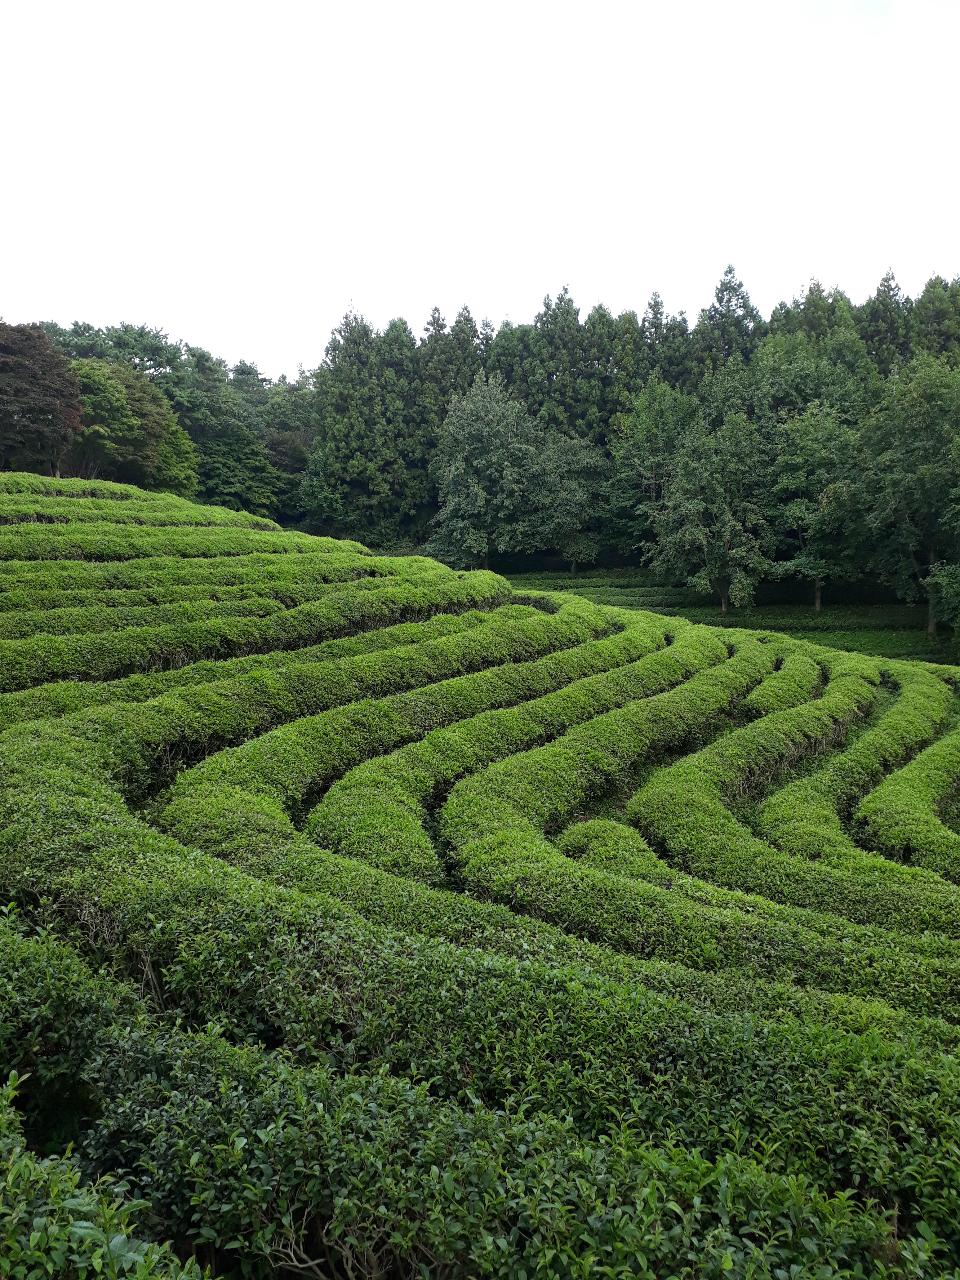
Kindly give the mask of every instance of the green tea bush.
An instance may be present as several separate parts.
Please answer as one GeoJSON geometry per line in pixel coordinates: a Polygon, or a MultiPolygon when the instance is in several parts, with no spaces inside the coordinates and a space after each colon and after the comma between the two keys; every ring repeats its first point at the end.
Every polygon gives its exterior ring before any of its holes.
{"type": "Polygon", "coordinates": [[[166,555],[207,558],[257,553],[292,554],[339,549],[334,539],[318,540],[307,535],[242,528],[121,527],[108,522],[79,522],[62,525],[36,524],[0,526],[0,559],[9,561],[78,560],[111,561],[136,559],[161,552],[166,555]]]}
{"type": "MultiPolygon", "coordinates": [[[[851,815],[855,802],[873,788],[877,781],[921,747],[948,722],[954,700],[953,688],[935,673],[920,666],[898,668],[896,697],[890,706],[843,751],[829,758],[822,766],[773,793],[761,806],[759,817],[760,830],[779,847],[788,852],[813,859],[839,862],[864,860],[866,856],[846,830],[845,822],[851,815]]],[[[910,874],[902,881],[907,891],[917,886],[917,876],[910,874]]],[[[881,864],[885,877],[897,876],[898,868],[881,864]]]]}
{"type": "Polygon", "coordinates": [[[108,633],[76,636],[40,635],[24,640],[0,640],[0,692],[12,691],[66,677],[114,678],[137,670],[155,670],[181,666],[205,657],[243,655],[262,649],[290,649],[354,631],[427,616],[434,609],[459,610],[505,601],[508,594],[505,583],[494,574],[478,574],[466,580],[452,575],[425,588],[412,584],[387,582],[374,590],[346,587],[332,596],[259,619],[218,619],[130,628],[108,633]]]}
{"type": "Polygon", "coordinates": [[[939,811],[956,792],[960,781],[960,733],[955,730],[946,734],[897,771],[888,775],[858,805],[856,815],[866,841],[889,856],[901,858],[919,867],[934,871],[952,881],[960,881],[960,835],[946,824],[939,811]]]}
{"type": "Polygon", "coordinates": [[[235,527],[277,531],[279,527],[272,520],[214,506],[201,506],[170,494],[154,495],[153,500],[144,502],[134,498],[119,502],[111,498],[90,497],[81,505],[69,497],[4,496],[0,490],[0,526],[27,523],[84,524],[98,522],[126,525],[235,527]]]}
{"type": "Polygon", "coordinates": [[[767,1277],[902,1280],[960,1276],[960,896],[954,876],[957,670],[824,648],[839,632],[888,637],[889,655],[916,650],[911,610],[764,608],[719,617],[701,598],[635,570],[500,577],[279,530],[266,521],[119,484],[0,475],[0,904],[0,1184],[0,1276],[269,1279],[416,1277],[767,1277]]]}
{"type": "MultiPolygon", "coordinates": [[[[298,1066],[256,1047],[233,1048],[211,1033],[191,1034],[164,1026],[48,941],[22,941],[0,927],[0,974],[19,973],[10,1008],[19,1026],[28,1017],[48,1076],[82,1078],[91,1104],[78,1143],[84,1162],[111,1165],[129,1188],[148,1196],[152,1219],[180,1240],[196,1239],[223,1267],[266,1276],[290,1266],[368,1274],[420,1265],[450,1276],[592,1275],[599,1268],[613,1276],[724,1275],[735,1265],[758,1269],[794,1259],[794,1233],[811,1230],[810,1260],[793,1273],[812,1276],[825,1260],[837,1275],[855,1275],[879,1250],[889,1249],[893,1230],[881,1208],[826,1194],[803,1176],[779,1177],[747,1158],[729,1153],[716,1162],[677,1147],[656,1147],[619,1125],[603,1143],[589,1142],[550,1117],[493,1113],[474,1100],[460,1107],[383,1072],[334,1075],[328,1068],[298,1066]],[[56,1034],[65,1012],[87,1029],[64,1046],[56,1034]]],[[[912,1276],[950,1249],[925,1222],[923,1234],[901,1235],[898,1250],[912,1276]]],[[[135,1276],[198,1275],[196,1267],[163,1269],[169,1255],[158,1250],[135,1276]]],[[[9,1256],[22,1255],[27,1234],[11,1219],[9,1256]]],[[[71,1207],[86,1210],[95,1240],[99,1207],[81,1195],[71,1207]]],[[[23,1051],[0,1027],[0,1047],[6,1056],[23,1051]]],[[[62,1260],[31,1235],[43,1265],[62,1260]]]]}

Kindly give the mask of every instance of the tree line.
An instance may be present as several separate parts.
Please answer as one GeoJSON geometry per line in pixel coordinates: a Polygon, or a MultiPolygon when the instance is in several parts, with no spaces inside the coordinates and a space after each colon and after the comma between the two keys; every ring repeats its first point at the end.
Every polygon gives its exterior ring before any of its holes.
{"type": "Polygon", "coordinates": [[[0,466],[123,480],[265,515],[311,530],[352,536],[381,547],[421,545],[457,564],[490,563],[509,553],[557,553],[576,565],[616,556],[640,557],[666,576],[713,593],[723,608],[750,602],[761,580],[804,579],[817,606],[828,585],[866,576],[909,600],[926,598],[932,622],[957,614],[960,543],[960,279],[931,278],[915,300],[905,295],[889,272],[862,305],[813,281],[803,297],[779,304],[765,321],[730,266],[695,323],[669,313],[655,293],[642,316],[595,307],[584,319],[566,290],[547,300],[531,324],[478,325],[467,307],[449,325],[435,308],[419,340],[402,318],[380,331],[352,313],[334,330],[319,368],[273,382],[248,361],[233,365],[145,326],[0,326],[0,466]]]}

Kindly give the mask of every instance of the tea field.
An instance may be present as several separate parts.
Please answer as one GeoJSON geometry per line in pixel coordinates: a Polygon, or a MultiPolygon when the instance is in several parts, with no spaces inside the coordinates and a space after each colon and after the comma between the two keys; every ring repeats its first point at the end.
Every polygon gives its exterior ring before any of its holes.
{"type": "Polygon", "coordinates": [[[731,608],[725,616],[720,613],[716,601],[686,589],[660,585],[643,569],[593,569],[574,574],[559,571],[510,574],[509,579],[516,589],[571,592],[598,603],[661,612],[710,625],[725,625],[782,631],[797,638],[814,640],[817,644],[889,658],[907,658],[951,664],[959,657],[950,629],[932,637],[926,633],[927,613],[922,606],[861,604],[848,605],[826,604],[817,612],[811,604],[760,604],[747,608],[731,608]]]}
{"type": "Polygon", "coordinates": [[[720,616],[682,593],[651,595],[606,584],[558,593],[556,581],[454,571],[426,558],[378,556],[357,543],[284,532],[266,520],[119,485],[0,474],[0,1080],[0,1276],[153,1277],[683,1277],[960,1277],[960,776],[959,667],[904,659],[905,640],[867,654],[840,646],[837,632],[919,633],[852,614],[780,630],[771,612],[720,616]]]}

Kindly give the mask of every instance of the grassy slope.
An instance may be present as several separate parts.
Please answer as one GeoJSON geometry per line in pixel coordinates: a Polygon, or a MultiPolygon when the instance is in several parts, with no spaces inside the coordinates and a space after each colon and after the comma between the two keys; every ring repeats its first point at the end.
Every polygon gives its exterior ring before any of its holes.
{"type": "Polygon", "coordinates": [[[936,1277],[960,1275],[960,837],[955,833],[957,669],[895,660],[920,642],[911,611],[762,609],[721,619],[687,594],[589,574],[576,583],[456,573],[424,558],[376,556],[357,544],[283,534],[265,522],[115,485],[0,475],[0,893],[13,907],[0,921],[0,1074],[18,1077],[0,1098],[0,1274],[196,1276],[205,1265],[224,1275],[579,1277],[936,1277]]]}

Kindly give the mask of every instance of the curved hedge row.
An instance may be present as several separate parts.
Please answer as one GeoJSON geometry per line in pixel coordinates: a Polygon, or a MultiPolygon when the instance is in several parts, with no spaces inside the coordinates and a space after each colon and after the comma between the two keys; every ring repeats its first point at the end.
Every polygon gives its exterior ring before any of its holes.
{"type": "Polygon", "coordinates": [[[378,590],[387,585],[405,583],[427,588],[440,579],[450,582],[452,574],[436,565],[426,569],[415,566],[397,574],[358,575],[335,581],[277,580],[225,588],[217,592],[207,589],[205,595],[165,602],[136,602],[134,592],[116,593],[121,598],[114,604],[103,598],[110,593],[76,593],[88,597],[78,608],[65,605],[62,593],[40,595],[40,600],[14,610],[0,610],[0,639],[28,638],[40,634],[66,634],[162,625],[167,622],[188,622],[206,616],[242,616],[246,613],[276,612],[314,601],[327,601],[348,584],[353,591],[378,590]]]}
{"type": "Polygon", "coordinates": [[[789,1277],[794,1280],[960,1277],[960,888],[918,861],[917,843],[951,837],[956,670],[847,656],[776,633],[714,628],[595,601],[688,608],[694,601],[635,572],[590,574],[585,597],[537,590],[561,584],[544,574],[518,593],[494,573],[458,573],[423,558],[371,555],[363,546],[282,533],[253,519],[119,486],[0,476],[0,896],[0,1128],[0,1274],[157,1280],[416,1277],[789,1277]]]}
{"type": "MultiPolygon", "coordinates": [[[[789,765],[840,740],[876,699],[881,673],[876,661],[851,655],[833,655],[830,681],[820,699],[768,716],[717,741],[695,755],[655,774],[631,801],[627,813],[664,850],[671,861],[700,877],[730,888],[748,890],[798,907],[842,915],[851,921],[924,935],[930,929],[960,935],[960,896],[953,887],[916,881],[907,897],[899,881],[876,874],[876,867],[859,860],[840,864],[791,857],[758,838],[729,808],[735,794],[769,778],[789,765]]],[[[928,945],[938,947],[936,937],[928,945]]]]}
{"type": "Polygon", "coordinates": [[[960,881],[960,835],[943,821],[938,810],[955,794],[960,783],[960,732],[954,730],[929,746],[901,769],[889,775],[862,800],[856,810],[856,818],[867,840],[883,852],[939,874],[954,882],[960,881]]]}
{"type": "Polygon", "coordinates": [[[354,767],[330,787],[321,801],[308,815],[304,829],[318,842],[328,844],[339,853],[409,876],[425,865],[436,866],[434,846],[428,826],[438,798],[462,776],[545,741],[581,722],[624,702],[662,690],[718,656],[701,638],[681,629],[673,647],[648,655],[653,643],[673,638],[658,629],[635,623],[619,635],[570,651],[568,662],[551,662],[554,676],[567,682],[552,692],[538,694],[531,684],[528,699],[515,706],[484,711],[428,733],[421,740],[354,767]]]}
{"type": "MultiPolygon", "coordinates": [[[[843,822],[850,817],[855,804],[887,772],[925,744],[946,725],[955,700],[952,687],[932,671],[919,667],[903,666],[897,672],[897,695],[891,706],[846,749],[828,760],[823,766],[768,796],[759,810],[759,829],[775,844],[789,853],[825,861],[862,861],[867,857],[847,832],[843,822]]],[[[918,880],[911,872],[902,881],[904,889],[911,892],[918,880]]],[[[899,869],[886,864],[881,868],[888,878],[899,874],[899,869]]]]}
{"type": "Polygon", "coordinates": [[[385,583],[373,590],[349,586],[329,597],[261,619],[219,619],[131,628],[101,635],[75,636],[39,635],[23,641],[0,641],[0,692],[11,692],[65,677],[107,679],[133,672],[178,667],[205,657],[244,655],[265,648],[295,648],[356,630],[429,616],[434,609],[461,610],[499,603],[509,595],[505,583],[494,574],[477,574],[466,580],[451,575],[424,588],[411,583],[385,583]]]}
{"type": "MultiPolygon", "coordinates": [[[[419,622],[393,624],[299,648],[258,652],[242,658],[208,659],[146,675],[138,674],[106,681],[85,681],[69,680],[44,684],[25,690],[0,695],[0,730],[24,720],[58,717],[90,707],[99,707],[109,703],[133,703],[144,702],[178,688],[213,683],[260,670],[279,670],[286,667],[351,657],[453,634],[476,626],[490,615],[486,611],[468,610],[462,613],[439,613],[419,622]]],[[[502,605],[500,609],[513,609],[513,605],[502,605]]]]}
{"type": "MultiPolygon", "coordinates": [[[[0,560],[12,562],[15,567],[21,561],[66,560],[123,561],[158,554],[207,558],[268,552],[274,554],[307,554],[321,550],[338,551],[341,545],[332,539],[318,539],[304,534],[241,528],[168,528],[152,526],[120,527],[109,522],[62,525],[34,524],[0,527],[0,560]]],[[[360,551],[360,545],[347,543],[350,551],[360,551]]]]}
{"type": "Polygon", "coordinates": [[[805,702],[817,693],[825,677],[823,667],[815,658],[799,649],[787,653],[780,666],[764,677],[761,681],[745,698],[743,705],[746,710],[759,716],[795,707],[805,702]]]}
{"type": "MultiPolygon", "coordinates": [[[[150,992],[156,1010],[176,1008],[187,1027],[205,1028],[212,1020],[234,1040],[285,1047],[303,1062],[320,1061],[339,1071],[385,1068],[461,1106],[472,1102],[513,1111],[532,1092],[538,1100],[539,1123],[570,1116],[581,1135],[604,1133],[612,1113],[649,1135],[719,1153],[725,1149],[729,1114],[737,1113],[745,1145],[768,1165],[873,1197],[878,1167],[896,1180],[902,1223],[925,1222],[952,1241],[958,1216],[954,1128],[940,1119],[958,1088],[956,1061],[917,1063],[911,1048],[898,1050],[868,1035],[856,1044],[808,1023],[773,1022],[758,1037],[754,1018],[718,1020],[642,992],[528,962],[510,963],[364,926],[316,895],[308,900],[263,885],[181,848],[107,809],[103,789],[75,790],[55,853],[25,815],[16,817],[9,837],[20,847],[14,891],[44,894],[54,909],[49,919],[89,956],[150,992]],[[69,860],[63,837],[83,843],[69,860]],[[611,1052],[597,1056],[598,1038],[611,1052]]],[[[11,883],[11,846],[3,841],[2,874],[11,883]]]]}
{"type": "Polygon", "coordinates": [[[388,558],[349,552],[332,551],[317,538],[317,546],[294,556],[252,551],[234,557],[184,558],[162,554],[125,561],[0,561],[0,604],[8,598],[17,600],[16,607],[26,607],[21,592],[31,592],[30,608],[42,606],[65,590],[142,589],[187,585],[229,586],[294,581],[346,581],[365,576],[400,576],[384,568],[392,563],[388,558]]]}
{"type": "MultiPolygon", "coordinates": [[[[373,1275],[416,1268],[453,1277],[520,1277],[532,1274],[633,1277],[763,1271],[782,1264],[811,1279],[824,1264],[837,1276],[855,1276],[891,1243],[891,1226],[880,1207],[855,1204],[846,1196],[829,1197],[803,1176],[781,1177],[742,1156],[727,1153],[716,1162],[673,1146],[658,1147],[634,1136],[626,1125],[601,1143],[586,1141],[560,1122],[491,1112],[475,1101],[456,1107],[385,1073],[336,1075],[326,1068],[299,1068],[256,1049],[229,1047],[212,1035],[169,1030],[49,941],[21,941],[0,925],[0,974],[18,974],[11,1010],[13,1028],[28,1023],[42,1052],[33,1056],[49,1077],[83,1080],[92,1108],[80,1140],[87,1162],[108,1162],[125,1175],[132,1192],[148,1195],[153,1218],[174,1238],[204,1240],[227,1265],[272,1275],[290,1264],[373,1275]],[[792,1265],[797,1231],[814,1233],[817,1253],[807,1268],[792,1265]],[[76,1028],[70,1041],[57,1034],[65,1023],[76,1028]]],[[[947,1249],[927,1225],[925,1234],[903,1239],[904,1276],[921,1276],[947,1249]]],[[[23,1039],[0,1033],[3,1055],[22,1055],[23,1039]]],[[[145,1277],[179,1273],[156,1266],[145,1277]]]]}
{"type": "Polygon", "coordinates": [[[112,608],[95,607],[74,609],[66,608],[0,614],[0,640],[22,640],[41,635],[81,635],[147,626],[161,626],[168,623],[180,624],[217,617],[260,617],[282,612],[285,606],[270,597],[248,596],[239,600],[219,602],[209,601],[180,602],[170,605],[150,605],[112,608]]]}
{"type": "Polygon", "coordinates": [[[100,522],[124,525],[231,527],[278,531],[279,527],[274,521],[221,507],[199,505],[171,495],[158,495],[151,501],[144,502],[133,498],[119,502],[112,498],[90,497],[82,506],[69,497],[5,495],[0,490],[0,526],[27,523],[85,524],[100,522]]]}

